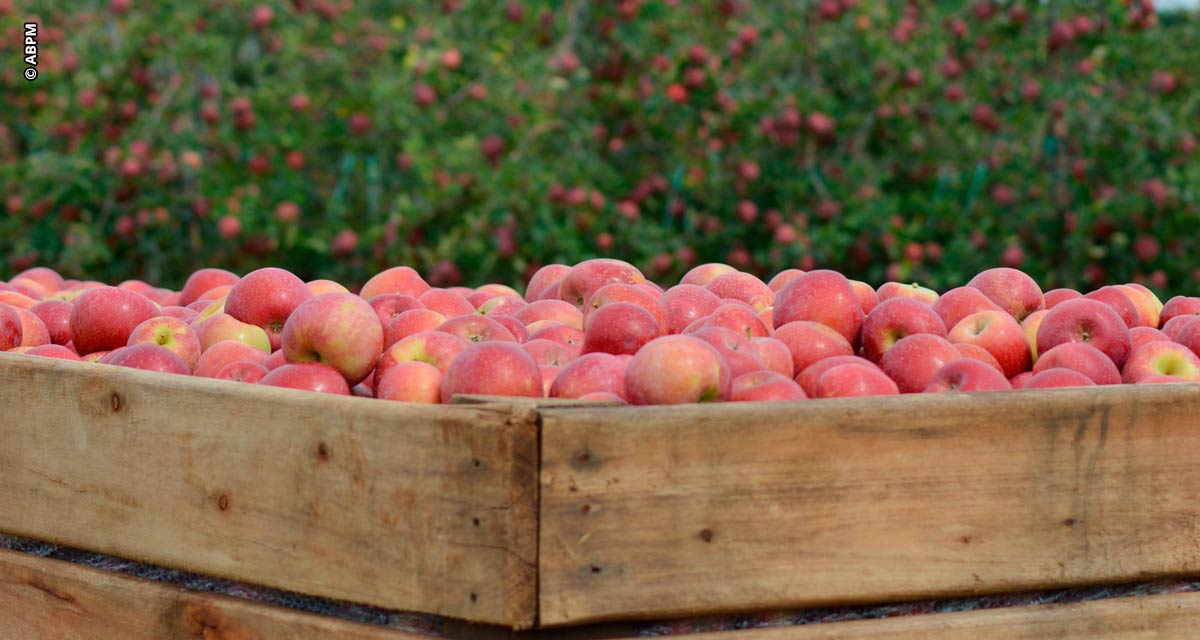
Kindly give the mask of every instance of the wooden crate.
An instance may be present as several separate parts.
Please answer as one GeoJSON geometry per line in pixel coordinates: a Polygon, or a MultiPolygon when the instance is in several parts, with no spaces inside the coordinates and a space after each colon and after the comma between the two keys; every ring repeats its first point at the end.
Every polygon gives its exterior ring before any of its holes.
{"type": "Polygon", "coordinates": [[[5,354],[0,362],[0,531],[150,563],[318,596],[521,628],[535,623],[537,420],[532,409],[502,405],[421,407],[5,354]]]}
{"type": "MultiPolygon", "coordinates": [[[[0,532],[302,593],[445,616],[450,638],[628,638],[632,621],[989,594],[1200,575],[1200,387],[1160,385],[814,402],[635,408],[469,397],[458,407],[417,407],[4,354],[0,364],[0,532]]],[[[115,593],[142,602],[146,615],[117,612],[102,619],[153,635],[157,624],[196,625],[216,607],[229,629],[246,627],[246,638],[330,636],[398,639],[405,636],[241,602],[203,596],[41,559],[0,554],[0,609],[58,617],[64,609],[118,607],[115,593]]],[[[1200,628],[1198,595],[1159,597],[750,631],[713,635],[713,639],[954,637],[957,629],[981,638],[1086,637],[1100,625],[1173,637],[1181,629],[1200,628]]]]}

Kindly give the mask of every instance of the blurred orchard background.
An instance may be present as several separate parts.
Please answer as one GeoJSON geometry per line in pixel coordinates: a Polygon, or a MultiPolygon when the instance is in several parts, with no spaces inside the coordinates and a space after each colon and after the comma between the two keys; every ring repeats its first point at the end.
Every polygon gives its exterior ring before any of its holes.
{"type": "Polygon", "coordinates": [[[42,263],[73,277],[114,281],[134,277],[177,288],[194,268],[219,265],[241,272],[268,265],[356,284],[389,265],[414,265],[436,285],[518,283],[543,264],[606,256],[625,258],[662,283],[672,281],[694,264],[718,260],[765,276],[788,267],[829,267],[867,281],[902,280],[948,288],[993,265],[1021,267],[1046,288],[1137,281],[1171,293],[1200,293],[1200,18],[1187,0],[1155,4],[1146,0],[503,0],[290,1],[0,0],[4,61],[0,76],[0,275],[42,263]],[[41,24],[40,78],[27,83],[19,57],[22,23],[32,16],[41,24]]]}

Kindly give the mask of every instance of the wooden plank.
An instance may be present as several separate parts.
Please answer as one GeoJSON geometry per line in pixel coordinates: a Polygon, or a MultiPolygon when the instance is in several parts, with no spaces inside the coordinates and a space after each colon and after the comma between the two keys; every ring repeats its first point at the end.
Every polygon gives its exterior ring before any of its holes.
{"type": "Polygon", "coordinates": [[[1200,385],[1146,385],[1121,387],[817,401],[800,404],[543,410],[539,599],[540,623],[554,625],[620,618],[676,617],[733,611],[905,600],[1049,588],[1200,574],[1200,389],[1200,385]]]}
{"type": "Polygon", "coordinates": [[[1161,640],[1194,640],[1200,627],[1200,593],[1184,593],[1108,599],[1084,602],[922,615],[734,631],[700,633],[683,636],[689,640],[961,640],[1127,640],[1138,638],[1161,640]]]}
{"type": "Polygon", "coordinates": [[[161,640],[165,638],[200,638],[216,640],[269,640],[279,638],[294,640],[420,640],[427,636],[315,615],[215,594],[189,591],[162,583],[0,549],[0,619],[4,620],[0,636],[25,640],[94,640],[101,637],[125,640],[161,640]]]}
{"type": "Polygon", "coordinates": [[[425,407],[151,373],[121,368],[2,354],[0,358],[0,487],[0,531],[171,567],[310,594],[397,609],[413,610],[520,628],[534,624],[536,584],[537,419],[534,410],[495,406],[425,407]]]}

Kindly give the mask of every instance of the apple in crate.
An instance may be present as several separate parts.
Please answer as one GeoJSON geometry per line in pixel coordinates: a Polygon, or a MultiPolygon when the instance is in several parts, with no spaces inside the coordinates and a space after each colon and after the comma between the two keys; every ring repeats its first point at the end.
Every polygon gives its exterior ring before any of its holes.
{"type": "Polygon", "coordinates": [[[986,310],[969,315],[964,318],[950,330],[947,336],[949,342],[976,345],[986,350],[1000,365],[1005,377],[1009,378],[1029,369],[1031,365],[1031,352],[1021,325],[1011,316],[999,310],[986,310]]]}
{"type": "Polygon", "coordinates": [[[746,373],[733,379],[730,401],[790,401],[807,399],[807,395],[795,381],[788,377],[776,372],[767,370],[761,370],[746,373]]]}
{"type": "Polygon", "coordinates": [[[29,309],[21,308],[14,308],[21,320],[22,326],[22,337],[21,346],[28,347],[33,347],[51,344],[50,335],[45,325],[39,317],[29,309]]]}
{"type": "Polygon", "coordinates": [[[416,298],[432,287],[411,267],[403,266],[398,266],[386,270],[374,276],[365,283],[360,292],[361,296],[366,300],[382,294],[400,294],[416,298]]]}
{"type": "Polygon", "coordinates": [[[985,270],[972,278],[967,285],[981,291],[985,296],[1019,321],[1035,311],[1045,308],[1044,295],[1040,288],[1030,276],[1016,269],[1003,267],[985,270]]]}
{"type": "Polygon", "coordinates": [[[70,319],[72,342],[78,354],[84,355],[97,351],[117,349],[126,346],[130,335],[140,323],[157,315],[157,307],[148,299],[140,294],[115,287],[105,287],[89,289],[75,300],[70,319]]]}
{"type": "Polygon", "coordinates": [[[261,364],[267,359],[268,354],[261,350],[239,341],[233,340],[226,340],[217,343],[202,353],[193,371],[193,375],[199,377],[215,377],[225,366],[238,361],[248,361],[261,364]]]}
{"type": "Polygon", "coordinates": [[[1037,352],[1042,354],[1059,345],[1070,342],[1083,342],[1096,347],[1111,359],[1118,369],[1124,365],[1132,346],[1132,341],[1128,327],[1117,312],[1102,302],[1092,299],[1080,298],[1061,302],[1046,313],[1037,332],[1037,352]]]}
{"type": "Polygon", "coordinates": [[[540,398],[545,396],[541,372],[531,356],[523,350],[518,343],[503,341],[487,341],[472,345],[457,356],[447,368],[442,378],[441,399],[443,403],[450,403],[456,394],[493,395],[540,398]]]}
{"type": "Polygon", "coordinates": [[[271,351],[277,350],[281,344],[281,333],[285,323],[296,308],[313,296],[304,281],[288,271],[271,266],[251,272],[239,280],[229,292],[224,304],[224,312],[243,322],[261,327],[268,334],[271,351]]]}
{"type": "Polygon", "coordinates": [[[1089,344],[1076,342],[1061,344],[1046,352],[1038,359],[1032,370],[1034,374],[1053,368],[1066,368],[1082,373],[1098,385],[1111,385],[1120,384],[1121,380],[1120,372],[1110,359],[1102,352],[1089,344]]]}
{"type": "Polygon", "coordinates": [[[6,351],[17,347],[21,345],[23,335],[22,322],[15,308],[4,303],[0,303],[0,351],[6,351]]]}
{"type": "Polygon", "coordinates": [[[46,300],[36,304],[29,309],[41,319],[49,334],[51,342],[58,345],[63,345],[71,341],[70,320],[72,309],[72,304],[61,300],[46,300]]]}
{"type": "Polygon", "coordinates": [[[249,383],[253,384],[258,382],[269,373],[269,370],[261,364],[245,360],[240,360],[229,364],[224,367],[214,376],[216,379],[227,380],[249,383]]]}
{"type": "Polygon", "coordinates": [[[225,313],[218,313],[206,319],[199,320],[192,325],[200,345],[201,352],[206,351],[215,344],[222,341],[233,340],[241,342],[267,353],[271,353],[271,341],[266,331],[257,325],[242,322],[225,313]]]}
{"type": "Polygon", "coordinates": [[[258,384],[339,395],[350,395],[350,388],[344,376],[336,369],[328,365],[317,362],[285,363],[271,371],[259,380],[258,384]]]}
{"type": "Polygon", "coordinates": [[[902,338],[883,354],[879,363],[880,369],[892,379],[902,393],[917,393],[923,391],[929,384],[938,370],[948,363],[962,358],[960,352],[946,339],[934,334],[920,333],[902,338]]]}
{"type": "Polygon", "coordinates": [[[1200,381],[1200,358],[1187,347],[1173,342],[1165,341],[1153,341],[1145,344],[1134,351],[1126,363],[1122,373],[1122,382],[1127,383],[1138,383],[1149,377],[1160,375],[1170,376],[1185,381],[1200,381]]]}
{"type": "Polygon", "coordinates": [[[183,321],[172,317],[158,316],[147,320],[135,327],[128,340],[128,346],[145,343],[160,345],[170,350],[180,357],[188,367],[189,372],[193,371],[201,354],[201,345],[194,329],[183,321]]]}
{"type": "MultiPolygon", "coordinates": [[[[1008,379],[999,371],[987,363],[971,358],[963,358],[950,362],[939,369],[925,389],[924,393],[938,393],[956,391],[966,392],[1011,390],[1012,386],[1008,379]]],[[[1012,318],[1004,314],[1006,318],[1015,322],[1012,318]]]]}
{"type": "Polygon", "coordinates": [[[771,338],[759,338],[755,340],[773,339],[782,343],[788,348],[789,362],[793,371],[803,371],[811,365],[828,357],[853,355],[854,351],[851,345],[842,334],[823,324],[813,321],[797,320],[778,327],[771,338]]]}
{"type": "Polygon", "coordinates": [[[618,301],[608,303],[584,315],[585,335],[581,353],[603,352],[616,355],[636,353],[642,346],[663,334],[664,330],[655,317],[641,305],[629,302],[618,301]]]}
{"type": "Polygon", "coordinates": [[[220,286],[231,286],[237,283],[240,278],[235,274],[226,270],[217,268],[204,268],[191,273],[180,292],[178,306],[186,307],[193,302],[199,299],[205,293],[220,286]]]}
{"type": "Polygon", "coordinates": [[[813,397],[820,398],[856,397],[894,395],[900,393],[896,383],[874,365],[864,360],[866,364],[850,363],[839,364],[823,371],[815,383],[813,397]]]}
{"type": "Polygon", "coordinates": [[[919,334],[931,334],[944,337],[946,333],[946,328],[941,318],[928,303],[910,297],[899,297],[883,300],[867,315],[862,325],[861,340],[863,355],[874,362],[879,362],[885,352],[902,339],[908,336],[919,334]]]}
{"type": "Polygon", "coordinates": [[[787,323],[799,320],[810,320],[826,325],[842,334],[852,345],[857,344],[864,317],[859,299],[849,281],[842,274],[828,270],[815,270],[798,277],[787,284],[777,293],[773,307],[773,326],[780,327],[787,323]]]}
{"type": "Polygon", "coordinates": [[[55,344],[49,344],[31,348],[26,355],[45,357],[75,361],[81,361],[81,358],[75,352],[64,346],[55,344]]]}
{"type": "Polygon", "coordinates": [[[666,313],[668,324],[668,333],[673,334],[681,333],[684,329],[697,320],[711,314],[723,304],[722,300],[710,291],[700,286],[689,284],[679,284],[667,290],[659,300],[666,313]]]}
{"type": "Polygon", "coordinates": [[[1032,375],[1024,384],[1023,389],[1033,389],[1066,387],[1095,386],[1095,382],[1085,375],[1075,370],[1063,368],[1049,368],[1032,375]]]}
{"type": "Polygon", "coordinates": [[[633,405],[676,404],[727,400],[730,394],[732,379],[729,367],[716,349],[705,341],[689,335],[676,335],[657,338],[643,346],[628,365],[625,376],[625,395],[633,405]]]}
{"type": "Polygon", "coordinates": [[[186,375],[190,375],[190,370],[182,359],[172,351],[158,344],[141,343],[130,346],[125,346],[109,352],[99,363],[159,372],[186,375]]]}
{"type": "Polygon", "coordinates": [[[374,310],[363,298],[349,293],[327,293],[306,300],[293,311],[282,329],[282,348],[287,362],[319,362],[330,365],[344,376],[348,385],[353,386],[365,379],[375,366],[383,349],[383,329],[374,310]]]}
{"type": "Polygon", "coordinates": [[[932,307],[943,321],[945,327],[949,329],[954,327],[964,318],[975,313],[990,310],[1004,311],[978,289],[964,286],[948,290],[933,303],[932,307]]]}
{"type": "Polygon", "coordinates": [[[416,403],[435,404],[440,403],[442,373],[434,366],[424,362],[411,361],[399,363],[389,369],[379,377],[375,384],[375,397],[381,399],[416,403]]]}
{"type": "Polygon", "coordinates": [[[615,394],[625,400],[625,374],[633,355],[619,355],[597,352],[578,356],[560,369],[548,392],[548,397],[557,398],[580,398],[591,393],[604,392],[615,394]]]}

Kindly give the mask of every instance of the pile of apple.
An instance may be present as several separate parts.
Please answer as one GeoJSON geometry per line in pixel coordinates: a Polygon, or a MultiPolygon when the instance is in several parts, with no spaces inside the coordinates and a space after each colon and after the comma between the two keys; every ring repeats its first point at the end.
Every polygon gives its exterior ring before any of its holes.
{"type": "Polygon", "coordinates": [[[1030,276],[1008,267],[983,271],[963,286],[940,294],[921,286],[889,282],[876,289],[830,270],[784,270],[768,282],[724,264],[701,264],[668,290],[646,280],[634,266],[615,259],[593,259],[572,266],[548,264],[533,275],[523,296],[505,285],[434,288],[410,267],[394,267],[374,276],[355,294],[328,279],[306,282],[286,270],[265,267],[242,277],[220,269],[200,269],[176,292],[129,280],[117,286],[65,280],[51,268],[33,267],[0,284],[0,350],[312,391],[424,403],[448,402],[457,394],[574,398],[643,404],[668,404],[713,401],[773,401],[911,393],[1194,381],[1200,379],[1200,298],[1176,296],[1163,305],[1151,291],[1137,284],[1106,286],[1086,294],[1066,288],[1042,292],[1030,276]]]}

